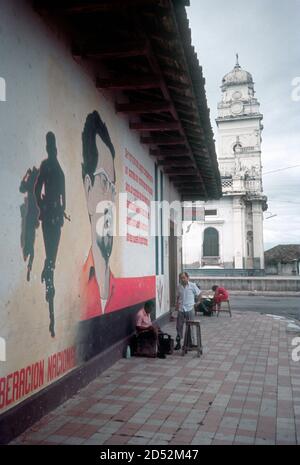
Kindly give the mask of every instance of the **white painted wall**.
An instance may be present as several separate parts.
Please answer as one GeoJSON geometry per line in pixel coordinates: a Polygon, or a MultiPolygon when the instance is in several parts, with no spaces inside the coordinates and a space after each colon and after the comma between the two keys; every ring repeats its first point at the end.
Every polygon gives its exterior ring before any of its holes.
{"type": "MultiPolygon", "coordinates": [[[[0,15],[1,21],[0,38],[1,73],[7,85],[7,102],[0,101],[0,156],[2,164],[0,173],[1,217],[1,245],[0,264],[2,272],[0,283],[0,336],[6,340],[6,362],[0,362],[0,379],[54,353],[75,345],[80,311],[79,284],[81,271],[91,245],[90,227],[81,173],[82,151],[81,137],[86,117],[90,112],[97,110],[106,124],[116,152],[117,191],[122,191],[124,178],[124,154],[126,147],[149,171],[154,172],[154,163],[145,147],[141,146],[135,133],[129,132],[127,119],[116,115],[114,104],[109,94],[98,92],[95,87],[93,76],[72,59],[69,43],[61,35],[46,26],[38,15],[31,9],[30,2],[13,0],[9,2],[0,1],[0,15]],[[26,265],[23,260],[20,242],[21,224],[20,209],[24,196],[19,191],[20,182],[29,167],[39,167],[42,160],[46,158],[45,135],[49,130],[55,133],[58,152],[58,159],[65,175],[67,211],[71,218],[71,222],[66,221],[62,229],[55,272],[55,303],[56,337],[50,338],[48,309],[45,299],[45,287],[40,281],[45,255],[41,225],[36,231],[35,252],[31,281],[26,282],[26,265]]],[[[111,260],[112,272],[118,277],[138,277],[155,275],[155,259],[154,238],[150,237],[148,248],[125,243],[123,238],[115,240],[111,260]]],[[[164,301],[157,314],[168,312],[168,249],[165,245],[164,301]]],[[[164,191],[166,200],[174,200],[179,198],[178,194],[166,178],[164,191]]],[[[178,253],[181,246],[179,240],[178,253]]]]}

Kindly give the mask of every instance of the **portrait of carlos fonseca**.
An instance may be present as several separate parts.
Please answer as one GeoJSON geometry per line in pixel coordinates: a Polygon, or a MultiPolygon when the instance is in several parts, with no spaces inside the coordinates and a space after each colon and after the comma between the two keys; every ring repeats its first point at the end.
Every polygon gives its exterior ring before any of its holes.
{"type": "Polygon", "coordinates": [[[102,120],[98,111],[94,111],[87,116],[82,134],[82,177],[91,234],[91,245],[87,259],[84,264],[81,275],[80,291],[81,303],[81,320],[85,320],[99,316],[144,302],[155,297],[155,276],[115,277],[111,269],[110,261],[114,242],[115,206],[116,192],[115,149],[106,125],[102,120]]]}
{"type": "Polygon", "coordinates": [[[112,296],[114,285],[114,277],[110,269],[110,261],[113,245],[113,208],[116,190],[115,186],[116,178],[114,162],[115,158],[115,150],[108,131],[98,112],[94,111],[87,116],[82,135],[82,176],[91,233],[91,247],[81,275],[82,320],[103,314],[106,306],[112,296]]]}

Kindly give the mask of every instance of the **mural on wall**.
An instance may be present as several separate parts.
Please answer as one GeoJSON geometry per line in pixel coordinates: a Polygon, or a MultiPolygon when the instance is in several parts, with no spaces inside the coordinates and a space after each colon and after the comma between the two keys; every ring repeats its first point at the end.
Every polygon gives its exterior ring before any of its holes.
{"type": "Polygon", "coordinates": [[[87,116],[82,136],[82,175],[87,207],[91,229],[91,248],[87,259],[83,267],[81,278],[81,319],[86,320],[145,301],[155,296],[155,276],[116,278],[111,270],[110,260],[113,248],[114,214],[114,206],[116,191],[115,150],[108,129],[96,110],[87,116]]]}
{"type": "Polygon", "coordinates": [[[85,308],[87,315],[95,310],[103,313],[105,305],[112,297],[114,293],[114,278],[110,269],[110,260],[113,244],[113,206],[115,195],[115,169],[114,165],[115,151],[106,126],[102,121],[99,114],[95,111],[87,116],[82,136],[83,151],[82,174],[89,218],[91,226],[91,247],[88,258],[83,270],[86,286],[84,290],[85,294],[85,308]],[[98,213],[97,208],[100,201],[102,212],[98,213]]]}
{"type": "Polygon", "coordinates": [[[65,176],[57,158],[57,152],[56,141],[54,133],[48,132],[46,136],[46,150],[49,157],[42,161],[37,179],[35,185],[35,196],[40,212],[39,218],[41,222],[46,256],[41,276],[42,283],[45,282],[45,297],[49,307],[49,315],[50,321],[49,330],[52,337],[55,337],[54,300],[55,293],[54,280],[54,273],[56,260],[61,233],[61,229],[64,223],[64,218],[67,217],[65,210],[66,206],[65,183],[65,176]]]}
{"type": "Polygon", "coordinates": [[[25,194],[24,203],[20,206],[21,218],[21,245],[23,253],[24,262],[29,258],[27,266],[27,280],[29,282],[34,258],[34,247],[36,230],[39,226],[39,210],[34,191],[36,181],[39,173],[38,169],[35,166],[31,169],[29,168],[22,179],[19,189],[21,193],[25,194]]]}
{"type": "Polygon", "coordinates": [[[46,256],[41,276],[41,283],[45,282],[45,297],[49,307],[49,331],[52,337],[55,337],[54,298],[55,294],[54,279],[54,272],[56,260],[61,233],[61,229],[64,223],[64,218],[70,220],[65,211],[66,206],[65,183],[65,176],[57,158],[57,151],[55,134],[49,131],[46,135],[46,150],[48,155],[47,159],[43,160],[39,170],[35,166],[31,169],[29,168],[22,179],[19,189],[21,193],[26,194],[24,201],[20,208],[21,214],[21,244],[24,261],[29,257],[27,268],[27,281],[29,281],[34,258],[35,233],[41,221],[46,256]]]}

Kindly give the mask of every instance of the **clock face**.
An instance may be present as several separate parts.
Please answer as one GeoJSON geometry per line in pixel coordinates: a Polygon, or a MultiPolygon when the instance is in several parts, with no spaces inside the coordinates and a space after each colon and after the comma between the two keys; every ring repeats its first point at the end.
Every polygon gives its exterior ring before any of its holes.
{"type": "Polygon", "coordinates": [[[242,112],[243,108],[243,106],[241,102],[237,102],[233,104],[232,104],[231,108],[231,112],[236,115],[236,114],[240,114],[242,112]]]}
{"type": "Polygon", "coordinates": [[[235,91],[237,92],[234,92],[233,96],[232,96],[234,100],[236,100],[240,99],[242,95],[240,91],[235,91]]]}

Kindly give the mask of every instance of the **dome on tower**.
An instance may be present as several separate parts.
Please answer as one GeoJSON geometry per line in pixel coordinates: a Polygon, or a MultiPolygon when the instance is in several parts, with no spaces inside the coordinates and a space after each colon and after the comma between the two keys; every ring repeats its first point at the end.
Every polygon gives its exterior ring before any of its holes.
{"type": "Polygon", "coordinates": [[[238,58],[238,54],[236,64],[233,70],[225,75],[222,80],[222,90],[223,90],[230,86],[238,85],[243,84],[247,84],[253,86],[254,82],[253,81],[252,75],[248,72],[242,69],[239,63],[238,58]]]}

